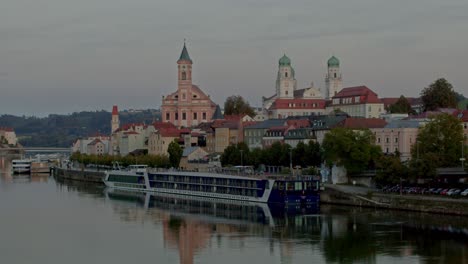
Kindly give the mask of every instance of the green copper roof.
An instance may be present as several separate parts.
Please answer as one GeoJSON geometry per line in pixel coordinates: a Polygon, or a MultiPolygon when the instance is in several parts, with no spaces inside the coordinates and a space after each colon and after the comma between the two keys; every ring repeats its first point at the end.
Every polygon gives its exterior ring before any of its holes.
{"type": "Polygon", "coordinates": [[[340,62],[339,61],[335,56],[332,56],[328,61],[328,67],[339,67],[340,62]]]}
{"type": "Polygon", "coordinates": [[[179,61],[181,60],[185,60],[190,62],[191,64],[192,62],[192,61],[190,57],[186,48],[185,41],[184,44],[182,52],[180,56],[179,61]]]}
{"type": "Polygon", "coordinates": [[[289,66],[291,65],[291,61],[285,54],[280,58],[279,63],[279,65],[282,66],[289,66]]]}

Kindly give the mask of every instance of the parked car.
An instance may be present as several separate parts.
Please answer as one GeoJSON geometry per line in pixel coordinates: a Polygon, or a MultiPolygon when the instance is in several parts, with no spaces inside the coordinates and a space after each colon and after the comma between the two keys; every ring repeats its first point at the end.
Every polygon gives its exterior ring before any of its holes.
{"type": "Polygon", "coordinates": [[[447,193],[448,196],[455,196],[460,194],[461,190],[459,189],[450,189],[447,193]]]}
{"type": "Polygon", "coordinates": [[[445,189],[443,190],[438,194],[443,195],[447,195],[447,192],[451,189],[445,189]]]}
{"type": "Polygon", "coordinates": [[[462,192],[459,194],[463,196],[468,196],[468,188],[466,189],[462,192]]]}

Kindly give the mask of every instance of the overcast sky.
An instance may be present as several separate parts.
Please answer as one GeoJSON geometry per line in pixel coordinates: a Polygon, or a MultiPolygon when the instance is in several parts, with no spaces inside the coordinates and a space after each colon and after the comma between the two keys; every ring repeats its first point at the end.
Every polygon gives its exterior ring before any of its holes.
{"type": "Polygon", "coordinates": [[[270,96],[274,93],[278,59],[285,53],[291,58],[300,89],[306,87],[313,81],[316,87],[323,88],[327,59],[333,54],[341,60],[344,86],[366,85],[382,97],[417,96],[423,88],[438,78],[443,77],[453,84],[456,91],[468,95],[468,0],[350,0],[200,0],[196,1],[158,0],[2,0],[0,12],[0,114],[43,115],[50,113],[69,113],[86,110],[111,110],[112,105],[117,104],[120,109],[137,108],[160,108],[162,97],[177,89],[177,62],[185,37],[189,53],[194,63],[193,80],[221,106],[229,95],[241,95],[254,106],[261,106],[261,96],[270,96]]]}

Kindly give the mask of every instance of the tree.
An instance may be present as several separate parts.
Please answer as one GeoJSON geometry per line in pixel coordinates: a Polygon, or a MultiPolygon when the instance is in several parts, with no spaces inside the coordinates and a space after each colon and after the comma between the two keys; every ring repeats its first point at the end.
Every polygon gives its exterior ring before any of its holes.
{"type": "Polygon", "coordinates": [[[322,146],[324,150],[324,156],[325,160],[330,167],[333,163],[339,166],[344,166],[348,173],[355,174],[365,170],[381,156],[381,151],[380,147],[373,144],[375,141],[374,137],[370,130],[365,130],[355,131],[345,128],[335,128],[325,135],[325,136],[322,146]]]}
{"type": "Polygon", "coordinates": [[[424,161],[430,161],[427,167],[433,168],[433,166],[442,167],[450,167],[460,165],[460,161],[463,136],[463,129],[461,123],[461,121],[454,116],[444,113],[432,117],[432,120],[419,130],[416,144],[413,145],[412,152],[413,166],[416,160],[420,159],[424,161]]]}
{"type": "Polygon", "coordinates": [[[168,147],[169,158],[170,166],[175,167],[173,168],[178,168],[180,163],[181,158],[183,153],[183,151],[179,144],[178,143],[176,138],[175,140],[170,143],[168,147]]]}
{"type": "Polygon", "coordinates": [[[234,166],[243,164],[244,165],[252,165],[251,162],[252,158],[248,147],[244,142],[240,142],[240,143],[233,145],[231,145],[226,148],[221,156],[221,164],[224,166],[230,165],[234,166]]]}
{"type": "Polygon", "coordinates": [[[253,117],[255,116],[255,112],[253,108],[249,105],[249,103],[245,101],[243,97],[234,95],[227,98],[224,105],[224,114],[227,115],[238,115],[245,114],[250,116],[253,117]]]}
{"type": "Polygon", "coordinates": [[[451,84],[446,80],[446,79],[442,78],[437,80],[421,91],[421,96],[423,103],[425,111],[432,111],[438,108],[455,108],[457,105],[456,95],[451,84]]]}
{"type": "Polygon", "coordinates": [[[390,113],[401,113],[414,114],[415,112],[411,107],[411,105],[409,101],[402,95],[401,95],[399,99],[393,104],[389,106],[389,109],[388,109],[390,113]]]}
{"type": "Polygon", "coordinates": [[[401,161],[399,154],[391,154],[389,155],[382,155],[377,161],[377,167],[378,171],[376,177],[376,181],[380,184],[394,184],[399,183],[401,179],[408,179],[408,168],[401,161]]]}

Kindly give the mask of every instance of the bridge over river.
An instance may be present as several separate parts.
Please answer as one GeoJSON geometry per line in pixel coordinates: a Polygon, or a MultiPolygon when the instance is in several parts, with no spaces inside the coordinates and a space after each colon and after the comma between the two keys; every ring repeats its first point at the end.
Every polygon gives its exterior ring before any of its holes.
{"type": "Polygon", "coordinates": [[[51,154],[55,153],[69,155],[67,154],[71,154],[71,148],[48,147],[24,147],[22,148],[0,148],[0,154],[5,155],[9,155],[30,154],[51,154]]]}

